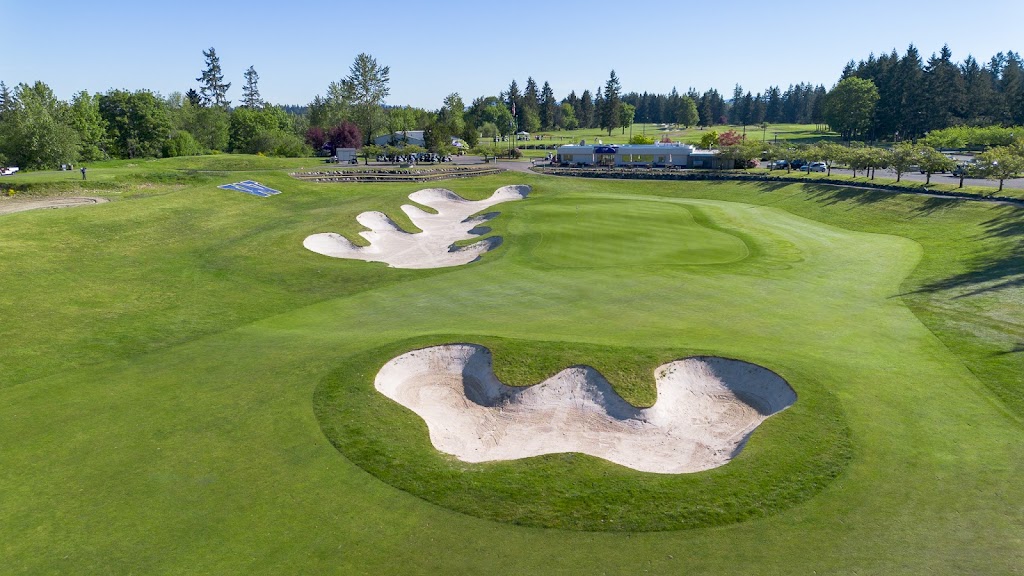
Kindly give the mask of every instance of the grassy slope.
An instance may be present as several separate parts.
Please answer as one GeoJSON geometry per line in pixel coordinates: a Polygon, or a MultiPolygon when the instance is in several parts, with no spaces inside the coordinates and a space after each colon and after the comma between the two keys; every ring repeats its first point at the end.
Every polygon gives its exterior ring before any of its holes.
{"type": "MultiPolygon", "coordinates": [[[[0,451],[0,554],[11,572],[304,572],[622,572],[646,568],[653,572],[1012,573],[1024,563],[1020,436],[1022,363],[1018,290],[990,290],[1019,267],[1020,217],[1010,209],[904,197],[887,198],[819,190],[809,197],[800,187],[590,182],[534,178],[535,199],[503,207],[492,225],[508,242],[480,264],[449,271],[403,272],[360,263],[327,261],[296,248],[309,231],[355,231],[354,214],[383,207],[391,215],[414,186],[314,186],[268,173],[257,178],[287,192],[268,201],[215,190],[206,180],[172,193],[88,208],[5,216],[0,231],[3,327],[0,451]],[[379,482],[338,455],[323,437],[310,405],[315,383],[351,354],[413,335],[444,332],[694,349],[739,356],[788,371],[791,379],[820,379],[840,396],[853,432],[855,459],[845,474],[817,498],[775,516],[724,527],[668,533],[598,534],[516,528],[448,512],[379,482]],[[647,202],[685,196],[771,205],[767,210],[720,202],[677,202],[697,217],[729,230],[776,229],[765,253],[777,262],[745,277],[665,267],[667,231],[632,269],[578,266],[592,257],[583,223],[560,227],[568,203],[638,198],[647,202]],[[900,295],[963,358],[971,371],[901,305],[900,295]],[[843,229],[906,235],[924,248],[891,236],[864,236],[843,229]],[[560,274],[551,264],[578,264],[560,274]],[[789,213],[839,226],[822,226],[789,213]]],[[[508,178],[488,178],[449,184],[465,195],[484,196],[508,178]]]]}

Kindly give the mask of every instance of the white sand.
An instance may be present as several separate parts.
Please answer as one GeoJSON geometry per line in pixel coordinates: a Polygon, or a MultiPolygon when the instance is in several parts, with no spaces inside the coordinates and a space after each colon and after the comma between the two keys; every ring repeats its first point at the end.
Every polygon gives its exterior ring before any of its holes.
{"type": "Polygon", "coordinates": [[[472,344],[454,344],[413,351],[392,359],[379,372],[374,383],[377,390],[418,414],[427,424],[433,446],[466,462],[516,459],[552,453],[578,452],[598,457],[641,471],[660,473],[696,472],[724,465],[739,453],[751,433],[762,421],[796,402],[796,393],[779,375],[751,363],[714,357],[693,357],[660,366],[655,372],[658,400],[651,408],[638,409],[621,398],[595,369],[584,366],[570,367],[537,385],[524,388],[504,386],[494,374],[488,349],[472,344]]]}
{"type": "Polygon", "coordinates": [[[26,199],[14,198],[4,198],[0,199],[0,214],[6,214],[23,211],[38,209],[48,209],[63,208],[104,203],[109,200],[97,197],[60,197],[58,198],[26,199]]]}
{"type": "Polygon", "coordinates": [[[420,269],[456,266],[471,262],[501,243],[500,237],[491,237],[471,245],[459,248],[454,246],[455,242],[479,236],[490,231],[481,225],[497,214],[471,216],[499,203],[524,199],[531,189],[526,184],[500,187],[488,200],[468,201],[446,189],[426,189],[415,192],[408,197],[415,202],[436,210],[436,215],[415,206],[405,205],[401,207],[421,233],[407,233],[381,212],[365,212],[357,216],[357,221],[370,230],[359,233],[371,244],[366,247],[356,246],[346,238],[336,233],[323,233],[311,235],[302,242],[307,249],[327,256],[388,263],[391,267],[420,269]]]}

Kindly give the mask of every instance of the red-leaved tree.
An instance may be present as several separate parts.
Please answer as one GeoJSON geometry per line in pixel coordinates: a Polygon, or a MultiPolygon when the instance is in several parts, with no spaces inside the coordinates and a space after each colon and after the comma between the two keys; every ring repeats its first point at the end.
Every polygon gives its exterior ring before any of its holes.
{"type": "Polygon", "coordinates": [[[718,144],[721,146],[732,146],[740,144],[743,140],[743,136],[732,129],[719,135],[718,144]]]}
{"type": "Polygon", "coordinates": [[[327,141],[327,134],[321,127],[312,126],[306,131],[305,138],[306,143],[311,146],[314,150],[318,151],[322,150],[327,141]]]}
{"type": "Polygon", "coordinates": [[[328,140],[332,148],[360,148],[362,145],[362,134],[359,128],[354,124],[348,121],[344,121],[328,130],[328,140]]]}

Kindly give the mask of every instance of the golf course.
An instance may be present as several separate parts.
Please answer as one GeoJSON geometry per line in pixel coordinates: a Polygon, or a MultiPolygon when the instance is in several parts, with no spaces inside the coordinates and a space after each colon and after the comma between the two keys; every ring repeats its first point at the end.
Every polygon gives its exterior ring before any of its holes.
{"type": "Polygon", "coordinates": [[[852,188],[823,183],[575,179],[522,172],[422,183],[316,183],[291,176],[317,160],[229,154],[90,163],[87,182],[74,172],[32,171],[0,181],[0,245],[0,574],[1024,574],[1024,211],[1019,205],[852,188]],[[632,410],[657,406],[656,369],[684,358],[718,358],[752,365],[791,388],[796,398],[756,426],[722,464],[687,473],[646,472],[578,451],[470,462],[434,447],[425,419],[374,387],[382,367],[405,354],[448,344],[488,349],[497,381],[512,387],[534,386],[573,366],[594,369],[632,410]],[[350,253],[372,245],[356,217],[378,211],[407,233],[462,199],[488,207],[459,249],[493,237],[470,263],[421,268],[323,255],[303,245],[311,235],[333,233],[350,253]],[[98,198],[59,209],[4,210],[5,203],[98,198]],[[281,193],[262,198],[217,186],[252,180],[281,193]],[[511,201],[484,203],[506,186],[525,191],[511,201]],[[418,194],[426,188],[445,188],[455,195],[418,194]]]}

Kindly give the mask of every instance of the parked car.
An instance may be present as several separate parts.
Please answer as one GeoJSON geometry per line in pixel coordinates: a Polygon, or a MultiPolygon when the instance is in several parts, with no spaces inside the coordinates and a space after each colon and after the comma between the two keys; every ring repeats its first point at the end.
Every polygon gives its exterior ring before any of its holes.
{"type": "Polygon", "coordinates": [[[792,169],[801,169],[808,164],[807,160],[801,159],[796,159],[791,162],[792,169]]]}
{"type": "Polygon", "coordinates": [[[19,167],[0,167],[0,176],[7,176],[12,175],[18,171],[19,171],[19,167]]]}
{"type": "Polygon", "coordinates": [[[812,162],[801,168],[805,171],[810,172],[827,172],[827,167],[824,162],[812,162]]]}
{"type": "Polygon", "coordinates": [[[976,164],[972,163],[965,163],[963,164],[958,164],[951,172],[951,176],[956,177],[974,177],[977,171],[976,164]]]}
{"type": "Polygon", "coordinates": [[[786,160],[775,160],[769,164],[769,170],[781,169],[785,169],[789,167],[789,162],[786,160]]]}

